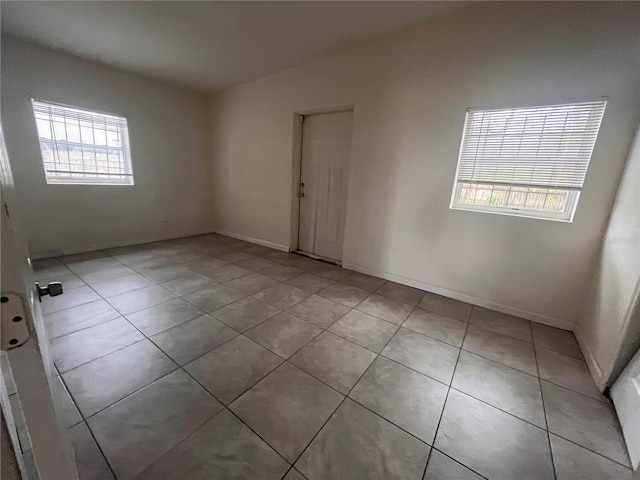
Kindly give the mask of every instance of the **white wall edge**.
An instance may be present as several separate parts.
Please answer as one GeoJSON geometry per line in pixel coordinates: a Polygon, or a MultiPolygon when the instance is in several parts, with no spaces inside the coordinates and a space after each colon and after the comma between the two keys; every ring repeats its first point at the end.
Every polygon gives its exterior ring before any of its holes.
{"type": "Polygon", "coordinates": [[[283,245],[243,235],[223,230],[217,229],[213,229],[213,232],[216,233],[227,236],[259,245],[278,250],[286,252],[290,252],[290,247],[283,245]]]}
{"type": "Polygon", "coordinates": [[[420,289],[428,292],[433,293],[482,307],[529,320],[535,322],[570,331],[575,331],[575,323],[570,322],[536,313],[484,299],[425,283],[417,280],[351,263],[343,262],[343,267],[352,270],[420,289]]]}
{"type": "Polygon", "coordinates": [[[580,329],[579,328],[574,331],[574,334],[582,352],[586,363],[590,372],[599,391],[603,392],[607,386],[606,384],[607,380],[604,377],[596,358],[589,345],[585,340],[580,329]]]}

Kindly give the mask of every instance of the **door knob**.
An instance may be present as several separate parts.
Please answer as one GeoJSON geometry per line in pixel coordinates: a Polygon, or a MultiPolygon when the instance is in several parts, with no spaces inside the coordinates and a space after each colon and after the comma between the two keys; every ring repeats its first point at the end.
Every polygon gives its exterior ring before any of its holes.
{"type": "Polygon", "coordinates": [[[40,303],[42,297],[48,295],[52,296],[52,297],[60,295],[63,293],[63,287],[61,282],[50,282],[46,287],[40,286],[38,282],[35,283],[38,296],[40,303]]]}

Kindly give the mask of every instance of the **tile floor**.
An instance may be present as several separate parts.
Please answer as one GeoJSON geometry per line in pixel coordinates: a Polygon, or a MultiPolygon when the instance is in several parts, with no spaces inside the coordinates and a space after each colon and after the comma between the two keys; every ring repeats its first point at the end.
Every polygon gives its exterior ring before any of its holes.
{"type": "Polygon", "coordinates": [[[547,479],[630,479],[629,462],[613,408],[594,386],[573,334],[337,267],[213,234],[108,250],[34,262],[38,281],[63,280],[66,294],[42,302],[51,341],[51,349],[67,400],[63,419],[74,444],[81,479],[202,479],[243,478],[270,479],[547,479]]]}

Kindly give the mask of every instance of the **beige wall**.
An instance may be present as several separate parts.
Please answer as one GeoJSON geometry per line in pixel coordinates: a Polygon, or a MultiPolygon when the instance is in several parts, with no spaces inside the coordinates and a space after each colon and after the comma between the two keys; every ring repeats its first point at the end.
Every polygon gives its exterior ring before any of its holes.
{"type": "Polygon", "coordinates": [[[598,259],[596,274],[590,288],[584,316],[577,329],[576,333],[597,384],[603,388],[613,381],[633,355],[640,345],[640,306],[638,297],[640,289],[640,129],[625,169],[603,242],[602,252],[598,259]]]}
{"type": "Polygon", "coordinates": [[[2,120],[16,185],[18,207],[32,253],[39,255],[80,252],[93,249],[200,233],[210,230],[211,206],[210,185],[211,169],[207,148],[207,114],[206,97],[199,93],[144,78],[91,62],[2,36],[1,53],[2,80],[1,91],[2,120]],[[115,113],[127,117],[135,182],[135,186],[46,185],[31,104],[33,98],[115,113]]]}
{"type": "Polygon", "coordinates": [[[639,115],[640,75],[638,67],[640,3],[522,3],[514,2],[475,5],[422,25],[214,95],[210,103],[214,226],[219,230],[287,246],[291,244],[292,224],[294,112],[354,104],[355,114],[344,258],[345,265],[527,317],[570,328],[580,317],[600,240],[639,115]],[[448,209],[466,107],[544,104],[592,99],[608,95],[609,102],[575,218],[572,224],[448,209]]]}

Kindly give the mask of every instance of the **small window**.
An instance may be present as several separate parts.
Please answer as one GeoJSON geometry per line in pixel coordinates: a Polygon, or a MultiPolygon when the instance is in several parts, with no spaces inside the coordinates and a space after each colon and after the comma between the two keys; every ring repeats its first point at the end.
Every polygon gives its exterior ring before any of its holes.
{"type": "Polygon", "coordinates": [[[606,100],[592,102],[520,108],[484,109],[471,109],[467,111],[451,204],[451,208],[531,217],[571,222],[575,211],[606,105],[606,100]]]}
{"type": "Polygon", "coordinates": [[[32,100],[47,184],[105,184],[134,185],[129,146],[127,122],[126,118],[104,113],[46,102],[32,100]]]}

